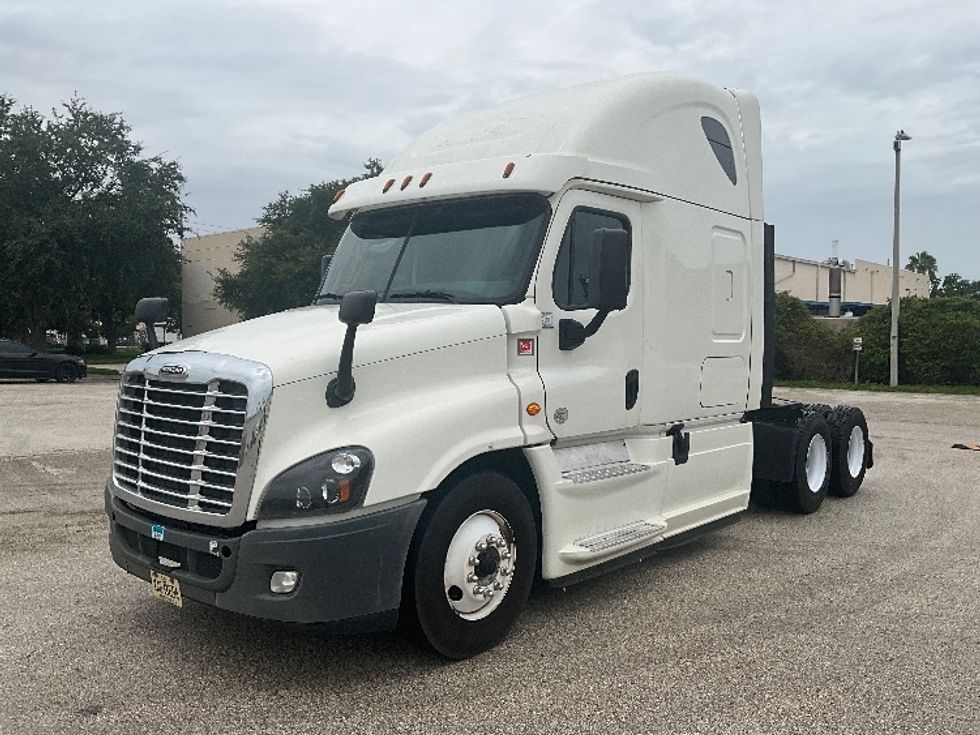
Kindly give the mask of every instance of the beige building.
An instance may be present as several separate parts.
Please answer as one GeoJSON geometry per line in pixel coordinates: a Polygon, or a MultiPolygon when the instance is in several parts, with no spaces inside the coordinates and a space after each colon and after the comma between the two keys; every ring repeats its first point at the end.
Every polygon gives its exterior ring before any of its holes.
{"type": "MultiPolygon", "coordinates": [[[[843,268],[841,301],[844,312],[851,310],[862,313],[872,306],[886,304],[891,298],[892,268],[888,265],[857,259],[843,268]]],[[[826,263],[777,254],[775,258],[775,291],[780,292],[787,291],[792,295],[815,306],[819,304],[827,304],[829,300],[830,265],[826,263]]],[[[930,283],[927,275],[908,271],[903,268],[899,270],[899,288],[902,297],[911,296],[929,297],[930,283]]]]}
{"type": "Polygon", "coordinates": [[[233,258],[239,244],[247,237],[256,238],[264,232],[263,228],[255,227],[183,239],[182,247],[182,324],[183,336],[187,337],[238,322],[240,317],[220,304],[214,296],[215,278],[221,268],[237,273],[238,265],[233,258]]]}
{"type": "MultiPolygon", "coordinates": [[[[182,295],[183,336],[191,336],[239,321],[238,315],[221,306],[214,297],[215,277],[221,268],[237,273],[237,266],[233,258],[239,243],[247,237],[259,237],[264,231],[261,226],[190,238],[183,240],[182,295]]],[[[827,263],[777,254],[775,260],[775,288],[777,292],[786,291],[808,303],[819,313],[821,304],[828,304],[830,267],[827,263]]],[[[872,306],[884,304],[890,299],[892,274],[890,266],[857,259],[843,269],[842,304],[844,312],[852,310],[859,315],[872,306]]],[[[930,284],[926,275],[899,269],[901,296],[929,296],[930,284]]]]}

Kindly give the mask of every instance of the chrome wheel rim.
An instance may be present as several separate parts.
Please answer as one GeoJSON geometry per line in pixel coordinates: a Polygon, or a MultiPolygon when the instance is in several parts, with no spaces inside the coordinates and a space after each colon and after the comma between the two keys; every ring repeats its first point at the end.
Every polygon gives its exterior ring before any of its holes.
{"type": "Polygon", "coordinates": [[[510,587],[516,562],[517,546],[510,525],[502,515],[493,510],[482,510],[468,517],[457,530],[448,548],[444,568],[444,589],[447,601],[455,613],[466,620],[478,620],[486,617],[500,606],[510,587]]]}

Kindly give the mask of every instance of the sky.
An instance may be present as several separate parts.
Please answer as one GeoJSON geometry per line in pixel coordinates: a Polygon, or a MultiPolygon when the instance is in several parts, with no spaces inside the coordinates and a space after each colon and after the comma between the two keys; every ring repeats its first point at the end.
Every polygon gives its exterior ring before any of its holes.
{"type": "Polygon", "coordinates": [[[762,105],[766,220],[776,225],[778,253],[823,260],[837,239],[841,258],[887,262],[892,253],[893,137],[900,127],[912,136],[902,153],[902,255],[925,249],[937,258],[940,271],[980,280],[980,6],[976,0],[823,0],[819,2],[700,1],[616,2],[569,0],[562,2],[401,2],[341,3],[324,0],[124,0],[4,0],[0,7],[0,93],[45,112],[77,93],[99,111],[121,113],[148,152],[179,160],[187,180],[187,201],[195,210],[190,230],[202,234],[253,226],[263,207],[282,191],[298,192],[311,184],[358,174],[366,158],[390,160],[419,133],[450,116],[541,91],[643,71],[679,71],[756,93],[762,105]]]}

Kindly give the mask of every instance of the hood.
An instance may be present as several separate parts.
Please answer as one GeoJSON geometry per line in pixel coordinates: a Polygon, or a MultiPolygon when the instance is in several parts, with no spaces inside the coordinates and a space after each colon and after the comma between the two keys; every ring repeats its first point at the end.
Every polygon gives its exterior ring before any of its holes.
{"type": "MultiPolygon", "coordinates": [[[[152,354],[170,354],[188,351],[200,351],[230,355],[262,363],[271,369],[275,386],[336,372],[341,348],[347,327],[338,320],[339,304],[326,304],[295,309],[250,320],[182,340],[157,350],[152,354]]],[[[503,335],[506,331],[505,318],[497,305],[407,304],[380,303],[372,322],[358,327],[354,351],[354,367],[401,358],[405,356],[503,335]]]]}

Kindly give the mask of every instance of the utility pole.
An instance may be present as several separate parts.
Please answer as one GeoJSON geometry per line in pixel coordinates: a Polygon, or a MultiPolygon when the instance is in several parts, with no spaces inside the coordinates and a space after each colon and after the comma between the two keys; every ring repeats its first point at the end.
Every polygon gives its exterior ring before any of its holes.
{"type": "Polygon", "coordinates": [[[899,291],[900,245],[900,178],[901,156],[901,143],[912,139],[902,129],[896,133],[893,145],[895,156],[894,220],[893,238],[891,318],[890,351],[890,386],[894,387],[898,385],[899,325],[900,298],[899,291]]]}

